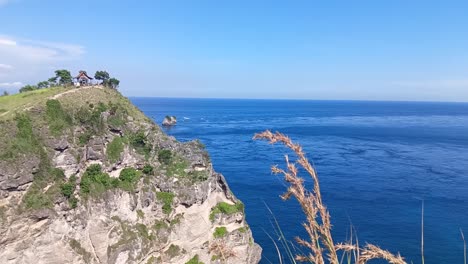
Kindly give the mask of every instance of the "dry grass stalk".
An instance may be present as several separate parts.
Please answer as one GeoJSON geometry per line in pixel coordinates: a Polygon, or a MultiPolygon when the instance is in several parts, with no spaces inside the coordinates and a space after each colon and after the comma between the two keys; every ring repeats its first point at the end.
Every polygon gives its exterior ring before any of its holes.
{"type": "Polygon", "coordinates": [[[210,244],[209,251],[210,253],[214,253],[215,255],[219,257],[224,261],[231,257],[235,257],[236,256],[236,252],[230,247],[227,245],[225,241],[221,239],[217,239],[212,243],[210,244]]]}
{"type": "Polygon", "coordinates": [[[296,237],[296,242],[310,250],[309,254],[296,255],[296,260],[303,262],[309,262],[317,264],[339,264],[338,255],[338,251],[351,252],[355,255],[355,263],[360,264],[364,264],[373,259],[384,259],[393,264],[407,264],[400,255],[394,255],[387,251],[383,250],[376,246],[369,244],[362,248],[357,244],[335,244],[331,232],[332,228],[330,214],[322,200],[319,182],[317,174],[315,170],[308,160],[305,153],[300,145],[293,143],[290,138],[279,132],[273,133],[268,130],[254,135],[254,140],[261,139],[266,140],[271,144],[280,143],[291,149],[298,156],[295,163],[290,162],[289,157],[285,156],[287,168],[286,170],[281,169],[276,166],[272,166],[272,172],[276,174],[283,174],[285,181],[290,184],[286,193],[281,196],[284,201],[293,197],[297,199],[306,217],[307,221],[303,226],[309,236],[309,241],[296,237]],[[299,176],[296,164],[299,164],[311,177],[313,181],[313,187],[312,191],[307,190],[304,185],[304,179],[299,176]]]}

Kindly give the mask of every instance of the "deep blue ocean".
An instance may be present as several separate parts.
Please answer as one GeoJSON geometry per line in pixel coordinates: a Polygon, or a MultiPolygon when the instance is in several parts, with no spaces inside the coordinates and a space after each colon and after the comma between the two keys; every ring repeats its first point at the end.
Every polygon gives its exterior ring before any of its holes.
{"type": "Polygon", "coordinates": [[[272,218],[265,204],[271,208],[287,239],[293,241],[293,237],[298,235],[307,238],[300,224],[305,219],[296,201],[283,201],[278,197],[286,190],[282,178],[271,174],[269,169],[272,164],[284,165],[283,155],[289,152],[283,147],[270,145],[265,142],[251,140],[255,133],[268,129],[283,132],[302,145],[318,171],[324,200],[331,212],[335,242],[345,240],[352,225],[356,229],[360,244],[367,242],[378,245],[393,252],[399,252],[410,262],[421,263],[420,251],[421,235],[421,207],[423,199],[425,210],[424,223],[426,264],[463,263],[463,243],[459,229],[464,230],[468,238],[468,103],[379,102],[351,101],[259,100],[130,98],[142,111],[160,124],[166,115],[176,115],[179,124],[166,132],[181,141],[200,139],[205,145],[211,156],[215,169],[224,174],[235,195],[245,203],[247,219],[256,241],[263,249],[263,263],[279,263],[278,256],[269,235],[279,244],[272,225],[272,218]]]}

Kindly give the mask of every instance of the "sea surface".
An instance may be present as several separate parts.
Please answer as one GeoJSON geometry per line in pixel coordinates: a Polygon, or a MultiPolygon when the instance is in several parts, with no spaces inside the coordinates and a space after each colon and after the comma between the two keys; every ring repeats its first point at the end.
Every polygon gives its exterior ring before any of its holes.
{"type": "MultiPolygon", "coordinates": [[[[421,263],[421,208],[424,201],[424,247],[426,264],[463,263],[463,243],[460,230],[468,237],[468,103],[383,102],[351,101],[261,100],[141,98],[130,98],[142,111],[160,124],[166,115],[177,115],[178,125],[165,131],[181,141],[200,139],[205,145],[211,156],[215,169],[224,174],[234,194],[245,203],[247,220],[253,232],[255,241],[263,248],[262,263],[280,263],[273,241],[282,248],[280,238],[275,234],[274,221],[267,207],[271,209],[285,236],[294,245],[294,236],[307,237],[300,224],[305,220],[296,200],[282,201],[279,196],[286,188],[283,179],[270,173],[270,166],[274,164],[284,165],[283,155],[290,153],[283,147],[252,140],[253,134],[267,129],[283,132],[302,145],[318,171],[324,201],[331,212],[335,242],[344,241],[349,237],[351,225],[359,237],[359,244],[372,243],[394,252],[399,252],[410,262],[421,263]]],[[[283,263],[290,263],[285,255],[283,263]]]]}

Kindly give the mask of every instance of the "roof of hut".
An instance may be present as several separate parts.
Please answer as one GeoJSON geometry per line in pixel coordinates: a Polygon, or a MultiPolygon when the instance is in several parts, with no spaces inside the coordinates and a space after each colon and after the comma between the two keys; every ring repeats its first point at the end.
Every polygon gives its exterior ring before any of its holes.
{"type": "Polygon", "coordinates": [[[85,77],[89,79],[93,79],[93,78],[87,75],[86,71],[80,71],[78,75],[79,76],[74,77],[77,79],[81,79],[79,78],[85,77]]]}

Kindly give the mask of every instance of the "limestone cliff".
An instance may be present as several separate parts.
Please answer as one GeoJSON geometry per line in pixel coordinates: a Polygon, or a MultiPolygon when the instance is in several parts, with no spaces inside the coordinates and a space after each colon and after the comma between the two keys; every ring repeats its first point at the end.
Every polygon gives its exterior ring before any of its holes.
{"type": "Polygon", "coordinates": [[[0,101],[15,107],[5,109],[0,117],[0,263],[206,263],[259,263],[261,249],[253,240],[252,234],[245,220],[243,204],[232,194],[223,176],[214,171],[208,155],[200,141],[181,143],[163,133],[160,128],[145,116],[117,91],[100,87],[74,89],[54,88],[48,91],[27,93],[9,97],[15,102],[0,101]]]}

